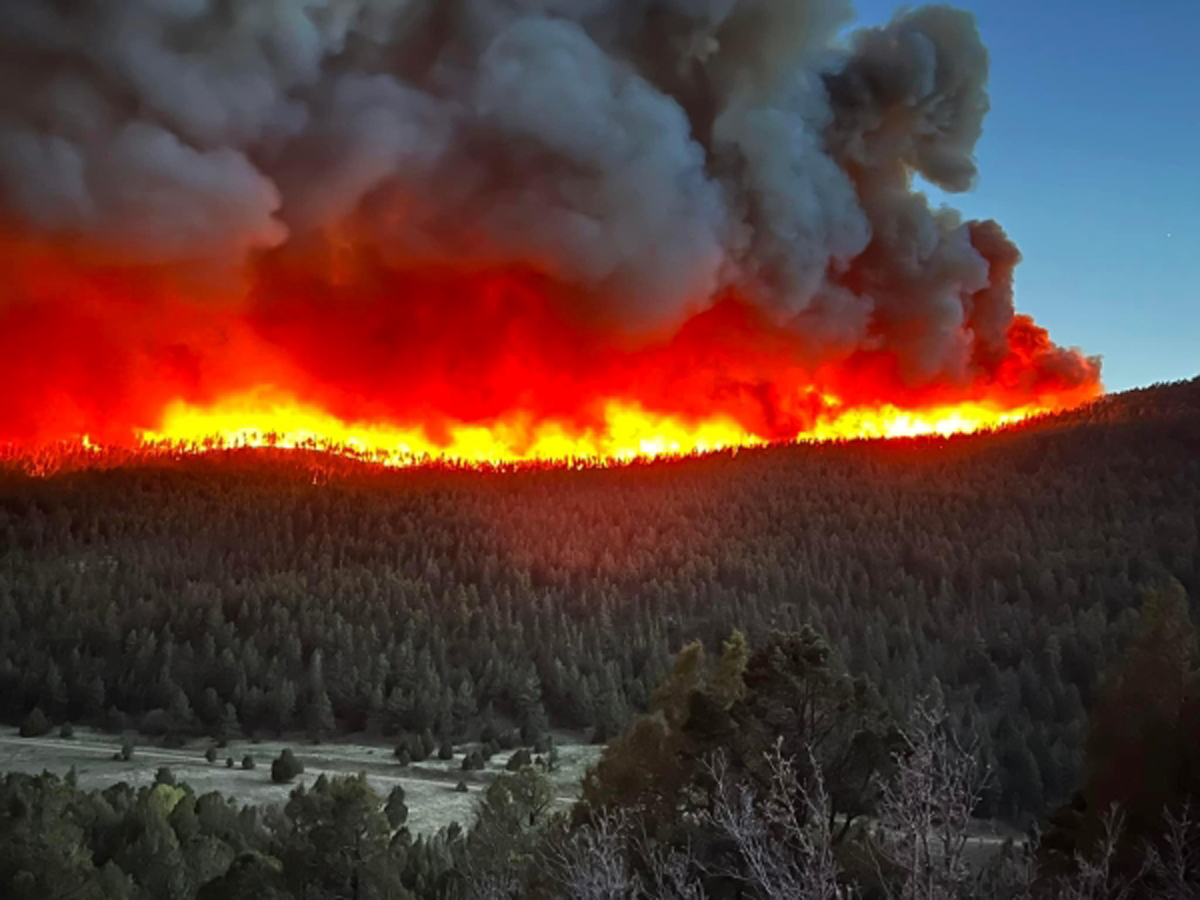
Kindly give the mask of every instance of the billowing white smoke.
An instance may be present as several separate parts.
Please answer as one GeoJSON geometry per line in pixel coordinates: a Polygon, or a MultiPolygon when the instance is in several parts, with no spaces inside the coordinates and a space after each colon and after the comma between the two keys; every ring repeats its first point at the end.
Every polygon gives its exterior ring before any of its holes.
{"type": "Polygon", "coordinates": [[[914,377],[965,378],[983,348],[1000,352],[1012,310],[1007,284],[991,285],[981,240],[999,259],[1014,253],[998,229],[972,231],[949,213],[935,212],[909,186],[914,172],[949,190],[967,189],[975,175],[972,152],[986,109],[987,56],[970,15],[940,7],[921,8],[839,44],[850,10],[841,0],[6,0],[0,6],[0,201],[10,222],[117,246],[133,257],[163,261],[232,259],[346,228],[390,258],[521,259],[592,289],[582,294],[630,331],[662,331],[708,304],[723,285],[738,284],[817,355],[890,345],[914,377]]]}

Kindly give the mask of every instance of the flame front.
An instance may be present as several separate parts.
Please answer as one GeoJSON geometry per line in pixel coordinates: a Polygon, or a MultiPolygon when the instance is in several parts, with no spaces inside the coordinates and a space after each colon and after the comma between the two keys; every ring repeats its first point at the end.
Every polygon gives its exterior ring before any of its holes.
{"type": "Polygon", "coordinates": [[[210,408],[201,408],[177,401],[166,409],[160,429],[143,431],[140,438],[148,445],[171,445],[199,451],[215,447],[274,447],[288,449],[312,448],[345,451],[388,465],[404,465],[427,460],[442,460],[471,464],[495,464],[515,462],[555,462],[571,460],[628,461],[640,458],[687,455],[763,443],[731,419],[716,417],[692,424],[616,401],[606,404],[600,426],[578,430],[556,421],[533,422],[527,414],[517,413],[488,425],[452,424],[440,441],[420,427],[397,427],[371,422],[346,422],[318,408],[284,396],[257,392],[227,399],[210,408]]]}
{"type": "MultiPolygon", "coordinates": [[[[576,428],[559,421],[534,422],[526,414],[515,414],[488,425],[460,424],[450,426],[439,440],[420,427],[396,427],[368,421],[349,422],[278,392],[261,390],[230,398],[204,408],[177,401],[169,405],[158,428],[140,432],[142,445],[194,452],[232,448],[315,449],[342,452],[388,466],[403,466],[436,460],[473,465],[516,463],[560,463],[583,460],[606,463],[691,455],[763,445],[768,442],[729,417],[715,416],[693,421],[649,411],[635,403],[613,400],[604,404],[602,416],[595,427],[576,428]]],[[[793,439],[822,441],[864,438],[895,438],[972,433],[1011,424],[1049,410],[1036,407],[1001,409],[981,403],[963,403],[909,411],[889,405],[830,413],[793,439]]],[[[825,397],[829,410],[838,409],[836,398],[825,397]]]]}

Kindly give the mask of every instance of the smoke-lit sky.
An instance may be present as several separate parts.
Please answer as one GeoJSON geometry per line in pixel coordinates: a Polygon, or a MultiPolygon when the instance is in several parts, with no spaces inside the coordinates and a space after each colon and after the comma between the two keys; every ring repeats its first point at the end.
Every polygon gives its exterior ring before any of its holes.
{"type": "MultiPolygon", "coordinates": [[[[991,108],[977,152],[980,176],[976,191],[952,199],[966,214],[998,218],[1024,253],[1016,278],[1017,306],[1033,314],[1061,342],[1104,355],[1104,382],[1110,390],[1200,374],[1200,6],[1199,0],[956,0],[954,5],[974,11],[991,56],[991,108]]],[[[896,8],[895,0],[855,0],[861,21],[874,24],[890,19],[896,8]]]]}

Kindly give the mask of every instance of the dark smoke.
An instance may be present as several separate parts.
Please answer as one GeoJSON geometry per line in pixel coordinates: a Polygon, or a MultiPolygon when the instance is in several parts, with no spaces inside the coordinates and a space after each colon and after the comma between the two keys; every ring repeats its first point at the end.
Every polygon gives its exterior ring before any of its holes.
{"type": "MultiPolygon", "coordinates": [[[[923,7],[840,42],[851,9],[838,0],[3,0],[0,17],[0,232],[80,271],[84,283],[130,284],[124,303],[65,296],[36,278],[16,279],[0,295],[0,326],[28,349],[54,321],[120,319],[92,339],[112,342],[107,383],[115,396],[128,397],[163,358],[172,358],[180,391],[196,393],[227,360],[226,316],[269,341],[309,376],[323,364],[306,334],[379,344],[365,353],[334,350],[339,360],[371,359],[374,371],[345,372],[341,390],[375,395],[391,415],[409,414],[414,398],[386,387],[390,359],[443,339],[448,357],[505,356],[494,343],[516,331],[549,372],[571,372],[567,391],[600,387],[580,383],[583,366],[616,371],[607,349],[667,340],[735,292],[759,333],[772,335],[769,371],[756,370],[750,355],[720,361],[737,385],[708,386],[717,394],[766,391],[783,366],[877,372],[885,355],[887,391],[958,390],[965,396],[994,381],[1019,400],[1097,383],[1098,363],[1051,345],[1014,314],[1010,279],[1019,254],[995,223],[965,223],[912,189],[916,174],[947,191],[966,191],[976,179],[973,151],[986,114],[988,57],[971,15],[945,7],[923,7]],[[471,290],[447,289],[441,313],[416,299],[411,281],[447,266],[460,273],[519,269],[550,288],[551,320],[570,322],[571,351],[552,346],[568,339],[538,319],[498,330],[471,290]],[[360,303],[370,324],[346,324],[360,303]]],[[[109,399],[82,400],[93,366],[48,382],[0,361],[0,372],[43,398],[65,394],[97,416],[114,414],[109,399]]],[[[35,410],[9,431],[35,431],[35,410]]],[[[486,391],[493,368],[473,375],[486,391]]]]}

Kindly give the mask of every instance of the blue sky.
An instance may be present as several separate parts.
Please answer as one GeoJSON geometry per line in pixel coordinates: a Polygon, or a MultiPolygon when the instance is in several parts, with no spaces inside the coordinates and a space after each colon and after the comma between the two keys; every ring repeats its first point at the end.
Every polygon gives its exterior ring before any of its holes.
{"type": "MultiPolygon", "coordinates": [[[[981,177],[973,193],[946,198],[968,216],[997,218],[1021,248],[1025,258],[1017,272],[1017,308],[1034,316],[1058,342],[1104,356],[1104,383],[1111,390],[1200,375],[1200,56],[1200,0],[951,0],[951,4],[974,12],[991,55],[991,109],[977,154],[981,177]]],[[[861,24],[878,24],[889,20],[899,4],[885,0],[856,0],[861,24]]]]}

